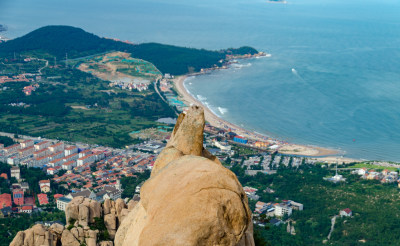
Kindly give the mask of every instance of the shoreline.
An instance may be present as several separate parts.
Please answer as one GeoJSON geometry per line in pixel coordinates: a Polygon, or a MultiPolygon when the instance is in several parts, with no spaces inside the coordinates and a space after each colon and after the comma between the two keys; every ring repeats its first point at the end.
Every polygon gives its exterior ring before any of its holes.
{"type": "Polygon", "coordinates": [[[255,132],[247,130],[221,118],[205,105],[191,95],[184,85],[185,81],[187,78],[206,73],[195,73],[187,75],[178,76],[173,79],[174,86],[178,93],[181,100],[185,102],[188,106],[193,105],[198,105],[203,107],[206,121],[215,127],[227,130],[230,129],[237,134],[249,139],[263,141],[273,142],[280,146],[278,152],[281,154],[304,156],[326,162],[330,163],[338,161],[347,163],[352,162],[360,162],[360,160],[338,156],[342,153],[337,150],[315,146],[303,145],[283,142],[255,132]]]}

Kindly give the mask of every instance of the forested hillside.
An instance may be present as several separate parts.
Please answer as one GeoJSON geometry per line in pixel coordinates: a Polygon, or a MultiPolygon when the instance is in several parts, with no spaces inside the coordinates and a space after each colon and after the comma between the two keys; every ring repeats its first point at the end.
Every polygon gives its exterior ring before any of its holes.
{"type": "Polygon", "coordinates": [[[215,65],[221,65],[220,60],[225,59],[227,54],[241,55],[258,53],[258,51],[250,47],[243,47],[236,49],[232,49],[217,51],[180,47],[155,43],[147,43],[134,45],[109,39],[98,37],[79,28],[67,26],[47,26],[38,29],[19,38],[0,44],[0,56],[13,58],[14,54],[27,54],[41,58],[52,59],[55,57],[59,60],[64,60],[67,53],[69,59],[92,55],[110,51],[122,51],[132,53],[133,57],[143,59],[152,63],[162,72],[177,75],[198,71],[202,68],[209,68],[215,65]]]}

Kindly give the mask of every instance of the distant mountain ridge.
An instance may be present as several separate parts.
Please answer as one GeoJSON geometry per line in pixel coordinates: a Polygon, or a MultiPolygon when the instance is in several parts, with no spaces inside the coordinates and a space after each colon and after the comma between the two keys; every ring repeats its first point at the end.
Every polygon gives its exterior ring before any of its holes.
{"type": "Polygon", "coordinates": [[[68,26],[45,26],[13,40],[0,44],[0,56],[7,57],[12,57],[14,53],[23,54],[28,54],[45,57],[57,57],[57,59],[65,59],[66,53],[68,53],[68,58],[76,58],[114,50],[132,53],[134,57],[146,60],[152,63],[162,72],[177,75],[200,71],[201,68],[210,68],[219,63],[220,60],[224,60],[227,54],[241,55],[248,54],[252,55],[258,53],[256,49],[249,47],[242,47],[238,49],[229,49],[218,51],[180,47],[155,43],[147,43],[135,45],[109,39],[103,38],[87,32],[79,28],[68,26]]]}

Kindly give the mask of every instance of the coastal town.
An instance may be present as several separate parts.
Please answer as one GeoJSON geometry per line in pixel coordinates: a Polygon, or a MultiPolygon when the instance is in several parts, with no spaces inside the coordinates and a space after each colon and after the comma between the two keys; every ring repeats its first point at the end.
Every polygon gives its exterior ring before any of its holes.
{"type": "MultiPolygon", "coordinates": [[[[3,216],[9,216],[20,213],[32,213],[49,204],[63,211],[73,197],[82,196],[102,202],[106,199],[115,200],[122,197],[123,189],[120,180],[124,177],[133,177],[152,170],[156,156],[165,147],[170,135],[166,133],[162,139],[146,139],[141,143],[128,146],[124,149],[119,149],[103,146],[68,142],[52,139],[43,139],[39,137],[21,136],[6,133],[2,133],[3,137],[11,138],[14,144],[7,146],[0,144],[0,162],[6,163],[11,166],[10,173],[1,173],[0,177],[8,183],[11,193],[4,193],[0,195],[0,211],[3,216]],[[37,169],[49,176],[49,180],[40,180],[35,186],[40,187],[40,193],[32,193],[32,187],[22,178],[20,167],[37,169]],[[53,192],[54,185],[63,187],[63,194],[53,192]]],[[[280,168],[297,169],[304,165],[328,165],[311,158],[279,154],[274,147],[275,143],[247,139],[231,131],[226,131],[206,123],[204,145],[212,154],[217,156],[228,168],[237,165],[244,169],[247,176],[254,176],[260,173],[269,175],[276,174],[280,168]]],[[[270,223],[277,225],[286,222],[281,220],[283,216],[290,217],[293,208],[299,211],[303,210],[303,204],[289,200],[284,200],[280,202],[260,201],[259,192],[271,194],[275,192],[271,187],[261,191],[254,187],[246,186],[244,190],[249,199],[256,202],[254,211],[255,223],[265,227],[265,218],[277,218],[270,223]]],[[[366,180],[378,180],[382,183],[395,183],[400,185],[397,171],[385,169],[380,172],[366,168],[353,168],[351,172],[366,180]]],[[[336,175],[329,179],[336,182],[345,181],[336,171],[336,175]]],[[[140,197],[140,184],[136,188],[135,196],[140,197]]],[[[172,119],[170,125],[175,124],[172,119]]]]}
{"type": "MultiPolygon", "coordinates": [[[[166,118],[157,120],[165,125],[151,131],[146,130],[132,132],[131,136],[142,139],[141,143],[128,146],[122,149],[84,143],[78,143],[5,133],[0,134],[11,139],[15,143],[9,146],[0,145],[0,162],[6,163],[12,167],[9,173],[1,173],[0,177],[4,179],[9,185],[11,193],[4,193],[0,195],[0,209],[3,216],[21,213],[32,213],[39,210],[41,206],[51,205],[63,211],[70,200],[76,196],[82,196],[99,201],[121,198],[123,190],[120,180],[124,177],[134,177],[147,171],[151,171],[157,154],[165,147],[176,119],[166,118]],[[39,169],[50,178],[32,185],[40,187],[40,193],[32,193],[32,187],[22,178],[20,167],[39,169]],[[63,194],[55,193],[52,186],[63,187],[63,194]]],[[[302,165],[315,165],[319,163],[334,163],[316,159],[322,153],[307,152],[291,153],[284,150],[291,144],[282,141],[254,134],[222,120],[207,108],[205,108],[206,119],[210,122],[205,125],[205,134],[204,145],[210,153],[216,156],[229,167],[238,165],[245,169],[245,175],[254,176],[260,173],[269,175],[276,174],[279,168],[298,168],[302,165]]],[[[154,79],[155,88],[163,100],[178,112],[185,112],[190,104],[200,103],[190,96],[183,87],[183,83],[186,77],[175,77],[169,74],[165,74],[160,78],[154,79]]],[[[303,204],[288,200],[283,200],[279,203],[259,200],[258,189],[251,187],[245,187],[245,192],[251,200],[257,201],[254,214],[260,218],[263,216],[281,218],[285,215],[290,216],[292,209],[303,211],[303,204]]],[[[0,76],[0,84],[24,82],[31,84],[22,88],[25,96],[30,96],[40,85],[42,78],[40,72],[0,76]]],[[[378,172],[364,168],[360,168],[352,171],[368,180],[378,180],[384,183],[393,183],[398,182],[398,172],[385,170],[378,172]]],[[[126,53],[116,53],[115,54],[96,58],[92,62],[102,62],[138,63],[143,66],[143,62],[131,59],[126,53]]],[[[111,82],[110,87],[118,86],[123,89],[142,91],[148,89],[148,84],[133,84],[118,82],[111,82]]],[[[337,182],[346,181],[336,170],[336,175],[330,178],[323,178],[329,181],[337,182]]],[[[397,164],[382,162],[373,162],[375,166],[390,166],[390,168],[400,168],[397,164]]],[[[24,63],[42,63],[36,66],[43,66],[43,61],[32,58],[23,58],[24,63]]],[[[30,107],[23,103],[16,103],[9,106],[30,107]]],[[[273,189],[269,188],[261,192],[273,193],[273,189]]],[[[140,185],[135,190],[139,197],[140,185]]],[[[254,220],[260,225],[266,226],[259,220],[254,220]]],[[[1,90],[6,91],[8,86],[3,86],[1,90]]],[[[274,221],[276,226],[283,221],[274,221]]],[[[336,157],[336,165],[340,158],[336,157]]]]}
{"type": "MultiPolygon", "coordinates": [[[[26,216],[39,215],[43,212],[56,213],[65,211],[68,204],[76,197],[80,196],[100,202],[122,198],[126,204],[130,200],[139,201],[141,188],[144,182],[149,176],[158,155],[168,143],[177,120],[176,117],[151,117],[152,127],[134,128],[132,122],[115,118],[108,119],[105,124],[120,121],[129,131],[123,135],[125,142],[118,147],[107,144],[93,143],[93,139],[78,141],[64,140],[70,138],[52,133],[52,137],[38,134],[33,135],[16,133],[15,128],[3,127],[0,133],[0,218],[17,219],[26,216]]],[[[356,180],[362,187],[372,185],[378,189],[390,187],[396,190],[389,195],[394,195],[400,187],[400,181],[398,173],[400,167],[398,163],[382,161],[363,161],[343,157],[341,151],[311,146],[297,145],[247,130],[224,120],[204,104],[206,122],[204,132],[204,148],[219,159],[222,164],[236,174],[248,199],[254,225],[258,228],[284,229],[285,233],[291,236],[298,234],[300,217],[307,216],[308,223],[314,226],[317,222],[307,213],[316,207],[316,201],[299,195],[303,190],[296,193],[285,193],[283,186],[293,187],[300,183],[306,187],[304,190],[312,190],[303,179],[307,177],[318,184],[314,187],[344,188],[356,180]],[[291,178],[282,182],[275,182],[287,176],[291,178]],[[292,181],[293,177],[297,178],[297,183],[292,181]]],[[[161,75],[152,64],[130,57],[127,53],[118,52],[99,55],[70,61],[69,65],[49,65],[49,62],[31,57],[19,57],[7,61],[0,78],[0,92],[11,94],[10,85],[19,85],[18,90],[26,98],[35,98],[42,88],[48,84],[57,85],[61,83],[59,74],[45,76],[39,71],[43,68],[56,69],[62,67],[70,72],[74,66],[107,82],[100,90],[104,97],[122,93],[122,98],[132,99],[132,93],[143,99],[152,92],[172,109],[173,114],[187,111],[190,105],[203,105],[187,91],[184,84],[188,76],[175,76],[168,73],[161,75]],[[16,63],[31,66],[31,72],[19,72],[16,63]],[[113,79],[107,76],[117,74],[113,79]],[[127,69],[122,73],[120,69],[127,69]]],[[[111,103],[115,108],[108,106],[99,106],[98,101],[85,100],[80,104],[68,103],[78,116],[75,120],[79,125],[82,115],[86,113],[94,115],[98,112],[114,112],[124,108],[134,115],[134,110],[130,110],[131,105],[117,98],[111,103]]],[[[329,241],[337,218],[350,219],[359,216],[360,208],[341,202],[329,210],[329,215],[332,220],[332,229],[327,237],[329,241]]],[[[31,104],[16,100],[5,105],[15,110],[30,110],[31,104]]],[[[236,62],[231,61],[220,66],[202,70],[197,74],[203,74],[218,69],[225,69],[236,62]]],[[[263,52],[256,55],[233,56],[229,59],[262,57],[263,52]]],[[[117,129],[113,134],[113,143],[120,141],[121,135],[114,135],[121,129],[117,129]]],[[[62,129],[63,118],[59,117],[56,121],[58,129],[62,129]]],[[[12,119],[26,121],[21,117],[5,119],[13,125],[12,119]]],[[[104,127],[96,132],[95,139],[103,134],[104,127]]],[[[55,222],[38,219],[35,223],[51,223],[55,222]]],[[[34,127],[47,129],[47,122],[34,127]]],[[[33,121],[44,118],[43,111],[33,121]]],[[[82,81],[89,84],[90,79],[84,77],[82,81]]],[[[71,88],[62,87],[63,92],[71,88]]],[[[339,197],[347,192],[341,191],[339,197]]],[[[83,86],[76,90],[81,92],[83,86]]]]}

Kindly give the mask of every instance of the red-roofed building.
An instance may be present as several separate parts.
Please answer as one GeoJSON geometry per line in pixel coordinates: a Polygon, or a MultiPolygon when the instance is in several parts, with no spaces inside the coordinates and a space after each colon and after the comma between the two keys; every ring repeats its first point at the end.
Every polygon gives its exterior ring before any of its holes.
{"type": "Polygon", "coordinates": [[[30,146],[28,147],[23,149],[19,149],[18,151],[20,156],[23,157],[31,155],[34,153],[34,146],[30,146]]]}
{"type": "Polygon", "coordinates": [[[345,216],[348,217],[352,216],[352,212],[349,208],[345,208],[347,209],[344,209],[340,211],[340,215],[341,217],[345,216]]]}
{"type": "Polygon", "coordinates": [[[22,206],[22,209],[21,207],[20,212],[25,213],[32,213],[33,209],[33,207],[29,205],[27,206],[22,206]]]}
{"type": "Polygon", "coordinates": [[[55,194],[54,197],[55,200],[58,200],[60,198],[64,196],[65,195],[59,194],[55,194]]]}
{"type": "Polygon", "coordinates": [[[0,209],[3,209],[5,207],[11,207],[12,205],[11,194],[10,194],[5,193],[0,195],[0,209]]]}
{"type": "Polygon", "coordinates": [[[4,148],[4,151],[6,155],[9,155],[17,152],[20,148],[20,144],[15,144],[4,148]]]}
{"type": "Polygon", "coordinates": [[[49,147],[49,150],[54,153],[64,150],[64,144],[63,142],[59,142],[59,143],[53,145],[49,147]]]}
{"type": "Polygon", "coordinates": [[[24,202],[25,202],[24,205],[30,205],[34,207],[36,207],[35,200],[36,199],[32,196],[28,196],[30,197],[25,197],[24,202]]]}
{"type": "Polygon", "coordinates": [[[23,205],[24,203],[24,191],[21,189],[15,189],[13,192],[13,200],[14,204],[18,205],[19,206],[23,205]]]}
{"type": "Polygon", "coordinates": [[[23,147],[23,149],[34,145],[34,141],[32,140],[26,140],[20,143],[21,147],[22,149],[23,147]]]}
{"type": "Polygon", "coordinates": [[[39,204],[41,205],[45,205],[49,203],[48,200],[47,194],[41,193],[37,195],[39,204]]]}
{"type": "Polygon", "coordinates": [[[40,180],[39,183],[39,185],[41,192],[46,193],[50,192],[51,191],[50,186],[50,180],[40,180]]]}
{"type": "Polygon", "coordinates": [[[50,142],[46,141],[43,141],[34,145],[36,151],[37,149],[37,151],[48,148],[50,146],[50,142]]]}
{"type": "Polygon", "coordinates": [[[8,179],[8,175],[6,173],[2,173],[1,175],[0,173],[0,178],[3,178],[7,180],[8,179]]]}

